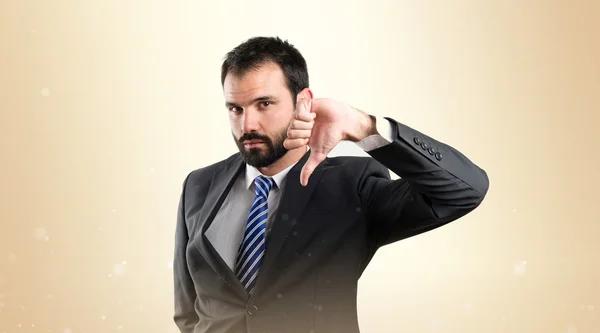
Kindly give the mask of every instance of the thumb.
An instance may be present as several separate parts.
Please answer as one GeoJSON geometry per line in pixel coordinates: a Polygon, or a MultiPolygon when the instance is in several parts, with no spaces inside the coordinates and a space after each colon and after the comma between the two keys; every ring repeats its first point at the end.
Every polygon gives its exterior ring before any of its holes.
{"type": "Polygon", "coordinates": [[[308,184],[308,181],[313,172],[320,163],[326,158],[327,154],[322,152],[318,152],[310,149],[309,153],[309,157],[307,161],[301,170],[300,179],[302,185],[305,186],[308,184]]]}

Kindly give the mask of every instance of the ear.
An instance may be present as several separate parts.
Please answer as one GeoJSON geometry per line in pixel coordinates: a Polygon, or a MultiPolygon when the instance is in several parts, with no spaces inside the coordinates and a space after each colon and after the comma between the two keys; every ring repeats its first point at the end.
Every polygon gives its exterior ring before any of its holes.
{"type": "Polygon", "coordinates": [[[305,88],[299,92],[297,96],[296,103],[303,99],[313,99],[314,97],[314,95],[312,91],[308,88],[305,88]]]}

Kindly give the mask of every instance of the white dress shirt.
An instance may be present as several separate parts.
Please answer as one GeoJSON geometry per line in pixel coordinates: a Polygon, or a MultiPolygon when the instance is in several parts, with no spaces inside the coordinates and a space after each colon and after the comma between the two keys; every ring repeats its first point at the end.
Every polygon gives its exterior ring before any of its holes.
{"type": "MultiPolygon", "coordinates": [[[[231,189],[207,231],[206,235],[212,245],[231,269],[235,267],[237,253],[244,233],[249,210],[255,198],[255,190],[254,179],[262,173],[255,168],[246,164],[245,172],[240,175],[231,189]]],[[[393,141],[392,125],[385,119],[377,117],[376,122],[378,134],[372,135],[356,143],[360,148],[367,152],[388,144],[393,141]]],[[[294,165],[290,166],[272,177],[274,184],[269,193],[267,202],[268,208],[267,228],[266,233],[267,237],[272,226],[273,218],[277,212],[279,201],[286,182],[286,175],[294,165]]]]}

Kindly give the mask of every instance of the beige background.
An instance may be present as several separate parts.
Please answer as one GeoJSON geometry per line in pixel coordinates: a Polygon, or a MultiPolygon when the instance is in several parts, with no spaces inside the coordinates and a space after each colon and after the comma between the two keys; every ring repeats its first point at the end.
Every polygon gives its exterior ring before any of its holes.
{"type": "MultiPolygon", "coordinates": [[[[337,98],[377,115],[393,117],[461,150],[490,173],[491,189],[481,208],[454,224],[382,249],[360,281],[359,316],[364,333],[407,332],[562,332],[569,333],[600,332],[600,220],[598,216],[600,101],[600,1],[490,1],[468,0],[438,1],[257,1],[235,2],[98,0],[94,1],[4,1],[0,5],[0,333],[30,332],[81,333],[131,332],[176,333],[172,320],[172,281],[171,264],[176,207],[183,179],[189,171],[235,153],[219,83],[219,67],[226,51],[253,35],[278,35],[293,42],[308,59],[312,87],[317,95],[337,98]]],[[[334,154],[363,154],[354,145],[340,145],[334,154]]]]}

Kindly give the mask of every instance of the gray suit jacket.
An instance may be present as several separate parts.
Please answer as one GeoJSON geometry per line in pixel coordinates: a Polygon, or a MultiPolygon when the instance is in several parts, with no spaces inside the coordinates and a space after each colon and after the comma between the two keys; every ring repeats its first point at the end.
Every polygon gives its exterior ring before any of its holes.
{"type": "Polygon", "coordinates": [[[299,175],[309,153],[289,172],[287,186],[282,196],[278,212],[275,218],[257,281],[255,294],[249,296],[234,274],[214,249],[204,234],[239,173],[244,170],[245,165],[238,153],[218,163],[192,171],[185,179],[180,201],[176,229],[174,267],[175,297],[174,320],[182,333],[342,333],[359,332],[356,303],[358,279],[377,250],[381,246],[432,230],[459,218],[477,208],[487,193],[489,183],[487,174],[457,150],[390,118],[385,118],[392,122],[396,134],[392,143],[369,152],[370,157],[342,157],[328,158],[315,170],[306,188],[299,184],[299,175]],[[388,169],[397,174],[401,179],[391,180],[388,169]]]}

